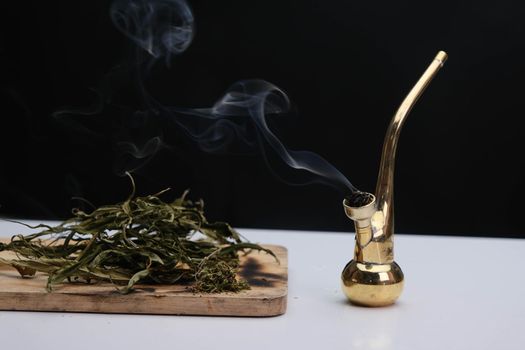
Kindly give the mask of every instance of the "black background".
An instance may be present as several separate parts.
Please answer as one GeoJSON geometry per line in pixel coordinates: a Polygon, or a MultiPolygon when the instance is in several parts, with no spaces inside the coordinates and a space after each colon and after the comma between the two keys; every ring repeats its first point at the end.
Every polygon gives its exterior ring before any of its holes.
{"type": "MultiPolygon", "coordinates": [[[[168,70],[161,61],[148,85],[151,92],[166,104],[193,107],[211,106],[234,81],[260,77],[286,90],[293,103],[293,111],[277,124],[276,131],[289,148],[316,151],[335,165],[360,189],[374,191],[382,142],[389,121],[401,101],[439,49],[447,51],[449,60],[416,106],[403,130],[398,150],[396,177],[396,232],[411,233],[525,237],[522,200],[525,190],[522,119],[524,114],[525,46],[525,3],[517,1],[363,2],[351,1],[190,1],[197,22],[194,43],[183,55],[174,58],[168,70]]],[[[67,217],[71,207],[81,205],[70,197],[83,196],[97,205],[123,200],[130,191],[128,180],[115,172],[115,142],[141,132],[130,129],[122,109],[117,113],[109,107],[97,115],[79,117],[80,124],[51,116],[53,112],[68,105],[90,109],[109,77],[122,105],[127,105],[131,115],[135,106],[132,78],[111,74],[129,59],[133,44],[114,28],[109,17],[109,3],[87,1],[15,2],[2,3],[0,50],[1,107],[0,148],[0,213],[7,217],[49,219],[67,217]]],[[[204,197],[210,218],[228,221],[239,227],[287,228],[313,230],[352,230],[352,223],[343,216],[341,193],[320,185],[292,187],[274,178],[259,156],[202,154],[180,130],[164,130],[165,143],[169,144],[135,174],[139,194],[148,194],[172,186],[175,195],[190,187],[194,198],[204,197]]]]}

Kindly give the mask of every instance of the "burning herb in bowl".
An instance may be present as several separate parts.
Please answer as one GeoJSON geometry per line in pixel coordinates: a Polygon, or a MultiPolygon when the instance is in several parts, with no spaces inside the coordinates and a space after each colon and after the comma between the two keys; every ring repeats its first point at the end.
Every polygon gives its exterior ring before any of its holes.
{"type": "Polygon", "coordinates": [[[348,205],[352,207],[361,207],[369,204],[374,200],[374,196],[372,194],[365,192],[358,191],[354,191],[354,192],[350,194],[345,198],[348,205]]]}

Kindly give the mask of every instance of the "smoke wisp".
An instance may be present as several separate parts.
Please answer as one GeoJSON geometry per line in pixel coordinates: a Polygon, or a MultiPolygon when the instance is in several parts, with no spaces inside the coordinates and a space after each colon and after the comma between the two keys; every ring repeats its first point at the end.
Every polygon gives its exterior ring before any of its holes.
{"type": "Polygon", "coordinates": [[[135,71],[129,75],[134,77],[141,106],[130,119],[135,121],[137,115],[144,116],[140,123],[147,128],[155,130],[146,139],[143,135],[135,140],[121,140],[114,143],[119,157],[116,167],[119,174],[135,171],[146,164],[161,149],[166,147],[162,136],[167,125],[175,125],[177,130],[182,130],[202,151],[215,154],[260,154],[264,159],[273,173],[282,179],[283,177],[276,169],[285,165],[297,171],[297,176],[288,176],[286,182],[296,185],[315,183],[325,184],[335,188],[344,193],[354,192],[355,188],[341,172],[318,154],[308,151],[289,150],[271,130],[267,117],[271,115],[282,115],[290,111],[290,101],[287,95],[278,87],[264,80],[242,80],[230,86],[211,108],[187,108],[162,104],[145,88],[151,68],[159,62],[164,62],[166,69],[170,68],[173,56],[182,54],[190,45],[194,37],[194,19],[193,14],[187,2],[183,0],[115,0],[110,7],[110,16],[116,28],[136,45],[135,56],[131,65],[135,71]],[[276,160],[282,164],[276,164],[276,160]]]}

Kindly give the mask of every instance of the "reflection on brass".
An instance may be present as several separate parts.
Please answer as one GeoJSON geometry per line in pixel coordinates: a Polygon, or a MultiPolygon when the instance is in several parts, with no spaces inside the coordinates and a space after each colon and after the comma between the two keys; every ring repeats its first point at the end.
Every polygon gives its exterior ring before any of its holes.
{"type": "Polygon", "coordinates": [[[443,65],[447,58],[447,53],[440,51],[404,100],[398,109],[390,124],[385,137],[375,195],[370,203],[359,207],[352,207],[346,198],[343,203],[346,215],[354,221],[356,233],[356,242],[354,254],[354,259],[347,264],[342,273],[342,289],[350,301],[356,304],[367,306],[382,306],[389,305],[395,302],[402,292],[404,281],[403,273],[398,265],[394,262],[393,243],[394,212],[393,207],[394,172],[396,149],[401,129],[409,112],[437,72],[443,65]]]}

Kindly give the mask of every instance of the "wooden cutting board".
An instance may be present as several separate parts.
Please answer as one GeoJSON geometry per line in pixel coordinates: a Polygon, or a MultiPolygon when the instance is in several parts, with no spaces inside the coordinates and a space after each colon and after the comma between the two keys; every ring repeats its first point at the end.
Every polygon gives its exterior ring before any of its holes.
{"type": "MultiPolygon", "coordinates": [[[[274,316],[282,314],[286,311],[287,299],[287,251],[285,247],[273,245],[264,246],[273,250],[280,260],[280,264],[275,261],[273,257],[265,253],[253,252],[241,258],[240,277],[248,281],[252,289],[238,293],[200,294],[189,292],[187,286],[175,285],[136,285],[135,291],[127,295],[123,295],[116,291],[113,285],[106,283],[65,283],[48,293],[45,289],[47,278],[44,274],[38,273],[32,278],[22,278],[14,268],[0,264],[0,310],[56,311],[65,312],[125,313],[136,314],[204,315],[223,316],[274,316]]],[[[9,252],[1,252],[0,257],[8,258],[9,252]]]]}

